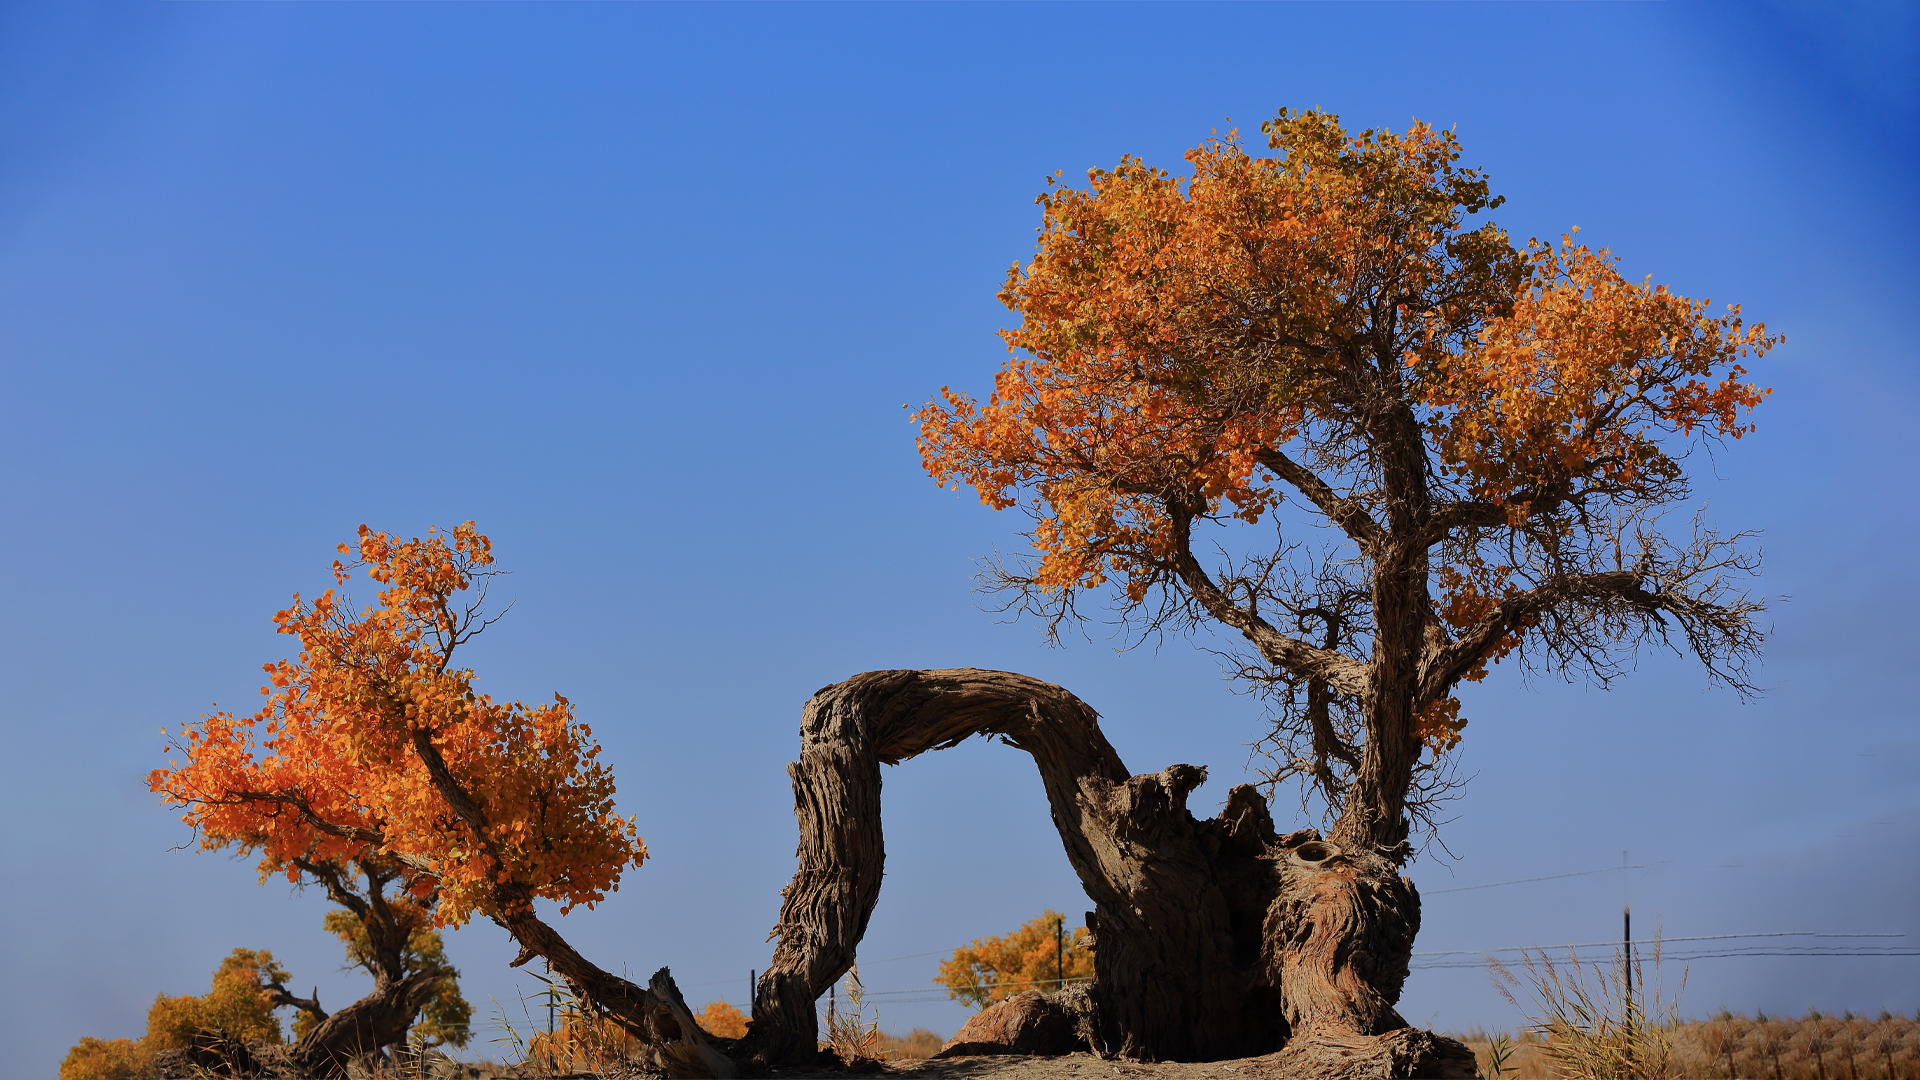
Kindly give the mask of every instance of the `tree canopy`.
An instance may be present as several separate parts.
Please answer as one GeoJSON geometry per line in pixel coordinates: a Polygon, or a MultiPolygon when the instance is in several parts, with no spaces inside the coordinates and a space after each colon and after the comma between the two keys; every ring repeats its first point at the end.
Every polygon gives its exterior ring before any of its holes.
{"type": "Polygon", "coordinates": [[[1722,536],[1697,519],[1674,537],[1663,519],[1689,498],[1688,454],[1752,430],[1746,415],[1768,392],[1746,381],[1745,365],[1779,341],[1727,308],[1623,277],[1613,254],[1565,238],[1516,246],[1485,214],[1501,205],[1481,172],[1460,167],[1456,137],[1416,121],[1407,131],[1346,132],[1331,113],[1283,111],[1262,126],[1274,155],[1252,156],[1233,132],[1188,151],[1189,178],[1129,158],[1043,194],[1036,254],[1010,271],[999,297],[1021,322],[1001,333],[1010,354],[985,402],[949,388],[916,413],[924,466],[939,484],[973,487],[988,506],[1030,514],[1033,559],[989,565],[989,581],[1058,631],[1085,592],[1113,583],[1122,620],[1149,631],[1218,622],[1252,647],[1242,672],[1276,689],[1276,777],[1305,776],[1339,816],[1335,835],[1394,845],[1464,725],[1454,690],[1503,658],[1607,680],[1642,641],[1675,639],[1739,689],[1759,644],[1754,603],[1734,583],[1758,566],[1742,535],[1722,536]],[[1210,569],[1195,555],[1196,540],[1239,541],[1264,519],[1278,535],[1210,569]]]}
{"type": "Polygon", "coordinates": [[[453,665],[455,650],[487,626],[482,607],[493,560],[489,541],[469,523],[406,541],[360,526],[358,546],[338,545],[352,563],[333,562],[336,585],[344,585],[357,568],[384,587],[374,603],[355,614],[350,601],[330,588],[308,604],[300,598],[274,616],[279,631],[300,640],[298,657],[266,665],[265,704],[250,716],[218,711],[175,734],[170,748],[185,758],[149,774],[150,787],[185,812],[207,850],[231,847],[260,854],[262,873],[282,872],[294,881],[323,867],[392,866],[407,896],[433,901],[426,915],[432,926],[458,926],[477,912],[492,916],[542,896],[569,908],[600,901],[647,852],[631,821],[613,813],[613,774],[597,760],[600,748],[563,696],[538,706],[496,700],[474,689],[474,671],[453,665]],[[436,773],[473,801],[471,816],[443,798],[436,773]],[[470,604],[455,602],[476,580],[483,586],[470,604]]]}

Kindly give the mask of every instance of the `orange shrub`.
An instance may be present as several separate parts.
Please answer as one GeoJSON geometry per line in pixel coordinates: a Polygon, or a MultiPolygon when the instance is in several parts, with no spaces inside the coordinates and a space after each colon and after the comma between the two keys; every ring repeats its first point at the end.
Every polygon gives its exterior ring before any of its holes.
{"type": "Polygon", "coordinates": [[[1069,940],[1063,940],[1064,918],[1049,909],[1007,936],[983,938],[955,951],[953,958],[941,962],[935,982],[948,988],[950,998],[981,1008],[1027,990],[1053,990],[1073,981],[1094,976],[1094,956],[1089,950],[1074,947],[1088,935],[1085,927],[1073,928],[1069,940]]]}
{"type": "Polygon", "coordinates": [[[704,1010],[696,1019],[703,1030],[712,1035],[728,1038],[742,1038],[747,1034],[748,1019],[738,1008],[726,1002],[714,1001],[707,1004],[704,1010]]]}

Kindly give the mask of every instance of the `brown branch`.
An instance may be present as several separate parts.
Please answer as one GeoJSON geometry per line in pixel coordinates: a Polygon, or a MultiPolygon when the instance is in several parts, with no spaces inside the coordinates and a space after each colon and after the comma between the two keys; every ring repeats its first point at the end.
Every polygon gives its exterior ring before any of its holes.
{"type": "Polygon", "coordinates": [[[1607,641],[1633,633],[1605,620],[1622,617],[1640,623],[1639,635],[1667,639],[1666,617],[1678,622],[1690,649],[1714,676],[1743,692],[1754,691],[1741,674],[1746,659],[1758,651],[1761,635],[1750,618],[1762,606],[1742,595],[1723,602],[1727,589],[1721,579],[1697,580],[1700,575],[1747,567],[1747,556],[1716,554],[1732,544],[1710,536],[1700,547],[1664,561],[1649,551],[1633,569],[1551,575],[1526,591],[1502,600],[1494,609],[1450,643],[1429,653],[1420,664],[1415,705],[1421,708],[1448,693],[1459,680],[1490,655],[1509,634],[1529,631],[1545,635],[1545,645],[1561,659],[1583,659],[1590,672],[1603,670],[1594,657],[1605,649],[1607,641]],[[1572,608],[1571,617],[1542,630],[1534,626],[1563,608],[1572,608]]]}
{"type": "Polygon", "coordinates": [[[1237,604],[1217,585],[1194,558],[1190,548],[1192,514],[1170,503],[1169,512],[1173,527],[1175,544],[1172,567],[1183,584],[1211,617],[1239,631],[1267,661],[1301,678],[1323,680],[1338,693],[1357,696],[1367,693],[1370,680],[1366,665],[1336,651],[1320,648],[1283,633],[1251,609],[1237,604]]]}
{"type": "Polygon", "coordinates": [[[1570,600],[1602,598],[1624,600],[1651,611],[1660,607],[1655,596],[1641,590],[1639,575],[1633,571],[1619,570],[1595,574],[1557,575],[1520,594],[1506,598],[1478,622],[1458,635],[1455,640],[1422,661],[1416,693],[1416,709],[1427,705],[1450,691],[1467,673],[1493,653],[1503,639],[1551,607],[1570,600]]]}
{"type": "Polygon", "coordinates": [[[344,908],[364,922],[368,918],[369,910],[368,902],[355,894],[341,877],[336,866],[323,862],[318,862],[302,857],[296,857],[291,860],[292,864],[322,884],[330,900],[344,908]]]}
{"type": "Polygon", "coordinates": [[[319,1005],[317,998],[317,986],[313,990],[309,998],[299,998],[292,995],[278,980],[264,984],[274,1008],[289,1007],[312,1014],[317,1020],[326,1020],[329,1014],[319,1005]]]}
{"type": "Polygon", "coordinates": [[[545,958],[583,1001],[600,1010],[651,1048],[660,1066],[671,1076],[728,1080],[739,1073],[733,1060],[717,1051],[694,1023],[667,969],[659,969],[646,989],[602,969],[585,958],[533,911],[533,891],[507,874],[505,864],[488,835],[488,823],[483,809],[453,774],[426,729],[415,728],[411,740],[439,794],[470,829],[491,865],[495,883],[490,889],[491,917],[522,946],[516,965],[535,955],[545,958]]]}
{"type": "Polygon", "coordinates": [[[1257,453],[1255,460],[1304,495],[1330,520],[1341,527],[1360,547],[1363,553],[1374,554],[1387,539],[1385,532],[1359,501],[1340,496],[1318,476],[1277,449],[1268,449],[1257,453]]]}
{"type": "Polygon", "coordinates": [[[252,801],[290,807],[298,811],[301,821],[324,833],[365,844],[410,870],[435,878],[440,875],[430,861],[410,854],[389,849],[385,835],[377,830],[359,826],[340,825],[326,820],[312,810],[310,800],[298,793],[239,790],[226,797],[195,796],[192,801],[212,805],[242,805],[252,801]]]}

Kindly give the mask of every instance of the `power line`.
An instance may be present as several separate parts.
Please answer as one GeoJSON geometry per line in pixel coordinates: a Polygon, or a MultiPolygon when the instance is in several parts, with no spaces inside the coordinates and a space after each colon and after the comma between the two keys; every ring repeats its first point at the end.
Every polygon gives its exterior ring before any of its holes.
{"type": "MultiPolygon", "coordinates": [[[[1903,938],[1905,933],[1832,933],[1810,932],[1764,932],[1758,933],[1664,937],[1658,939],[1662,944],[1673,942],[1795,937],[1808,937],[1824,939],[1903,938]]],[[[1529,950],[1565,950],[1586,947],[1601,947],[1619,945],[1619,940],[1571,943],[1563,945],[1504,947],[1489,949],[1445,950],[1414,952],[1412,956],[1478,955],[1487,953],[1518,952],[1529,950]]]]}
{"type": "MultiPolygon", "coordinates": [[[[907,953],[902,957],[884,957],[875,961],[857,961],[865,967],[874,967],[874,965],[890,965],[895,961],[917,961],[922,957],[945,957],[953,949],[934,949],[929,953],[907,953]]],[[[733,982],[732,978],[715,978],[706,982],[689,982],[686,990],[692,990],[697,986],[719,986],[724,982],[733,982]]]]}
{"type": "MultiPolygon", "coordinates": [[[[1742,957],[1897,957],[1920,956],[1920,949],[1905,946],[1781,945],[1772,943],[1723,949],[1692,949],[1669,954],[1664,947],[1667,943],[1790,938],[1812,938],[1824,941],[1839,939],[1893,939],[1906,937],[1904,933],[1763,932],[1759,933],[1690,936],[1656,939],[1661,948],[1659,962],[1684,962],[1703,959],[1742,957]]],[[[1506,947],[1483,950],[1444,950],[1413,953],[1414,957],[1444,958],[1417,960],[1408,967],[1419,970],[1478,968],[1492,960],[1495,953],[1564,952],[1584,947],[1618,947],[1620,940],[1548,946],[1506,947]]]]}
{"type": "Polygon", "coordinates": [[[882,991],[863,991],[863,997],[888,996],[950,991],[956,993],[966,990],[985,990],[990,991],[998,988],[1041,985],[1048,986],[1085,983],[1094,981],[1091,977],[1069,977],[1064,979],[1049,979],[999,982],[986,984],[976,984],[960,987],[949,987],[942,991],[932,991],[921,989],[882,991]]]}
{"type": "MultiPolygon", "coordinates": [[[[1920,948],[1904,946],[1780,945],[1771,944],[1703,951],[1665,952],[1664,946],[1670,943],[1792,938],[1810,938],[1819,940],[1898,939],[1908,936],[1903,933],[1837,933],[1802,931],[1660,937],[1662,948],[1661,963],[1737,957],[1899,957],[1920,956],[1920,948]]],[[[1582,948],[1613,947],[1622,943],[1614,940],[1558,945],[1511,946],[1488,949],[1429,950],[1412,953],[1411,969],[1430,970],[1483,967],[1493,953],[1562,952],[1582,948]]],[[[950,992],[1024,986],[1052,986],[1093,982],[1091,977],[1065,978],[999,982],[952,988],[943,987],[864,991],[864,996],[900,999],[895,1004],[951,1001],[950,992]]],[[[943,954],[951,950],[937,950],[864,962],[870,965],[943,954]]],[[[738,982],[729,979],[686,984],[690,988],[738,982]]]]}
{"type": "Polygon", "coordinates": [[[1451,887],[1445,889],[1421,890],[1422,897],[1463,891],[1469,891],[1515,884],[1553,880],[1635,869],[1644,869],[1666,864],[1674,861],[1669,859],[1650,864],[1626,864],[1591,870],[1464,886],[1451,887]]]}
{"type": "MultiPolygon", "coordinates": [[[[1687,962],[1705,959],[1747,957],[1807,957],[1811,958],[1872,957],[1920,957],[1920,949],[1894,949],[1849,951],[1827,950],[1813,950],[1793,951],[1755,947],[1755,948],[1670,956],[1662,955],[1660,963],[1687,962]]],[[[1460,959],[1410,963],[1409,968],[1413,970],[1470,969],[1484,968],[1492,957],[1484,957],[1477,960],[1460,959]]]]}
{"type": "Polygon", "coordinates": [[[902,960],[949,954],[955,950],[948,949],[946,950],[936,950],[932,951],[861,962],[868,965],[875,965],[902,960]]]}

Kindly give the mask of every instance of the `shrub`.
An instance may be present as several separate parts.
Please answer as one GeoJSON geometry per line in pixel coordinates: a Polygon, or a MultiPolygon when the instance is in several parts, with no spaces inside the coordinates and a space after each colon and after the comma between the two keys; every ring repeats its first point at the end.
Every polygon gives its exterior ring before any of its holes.
{"type": "Polygon", "coordinates": [[[152,1059],[152,1050],[146,1047],[143,1040],[118,1039],[103,1040],[88,1036],[75,1045],[59,1066],[58,1080],[133,1080],[143,1072],[152,1059]]]}
{"type": "Polygon", "coordinates": [[[261,1040],[276,1043],[283,1041],[280,1024],[272,1014],[274,1006],[265,984],[286,979],[288,974],[273,961],[270,951],[239,948],[234,950],[214,973],[211,990],[204,996],[158,996],[149,1011],[145,1042],[149,1051],[190,1047],[199,1033],[218,1032],[239,1041],[261,1040]]]}
{"type": "Polygon", "coordinates": [[[979,1009],[1030,989],[1057,990],[1066,984],[1094,976],[1094,955],[1081,944],[1090,936],[1083,926],[1066,935],[1062,915],[1049,909],[1009,935],[979,939],[955,951],[953,958],[940,962],[940,973],[934,981],[948,988],[949,997],[979,1009]]]}
{"type": "Polygon", "coordinates": [[[743,1038],[747,1033],[748,1018],[736,1007],[726,1002],[716,1001],[708,1003],[703,1011],[696,1019],[701,1028],[711,1035],[729,1038],[743,1038]]]}

